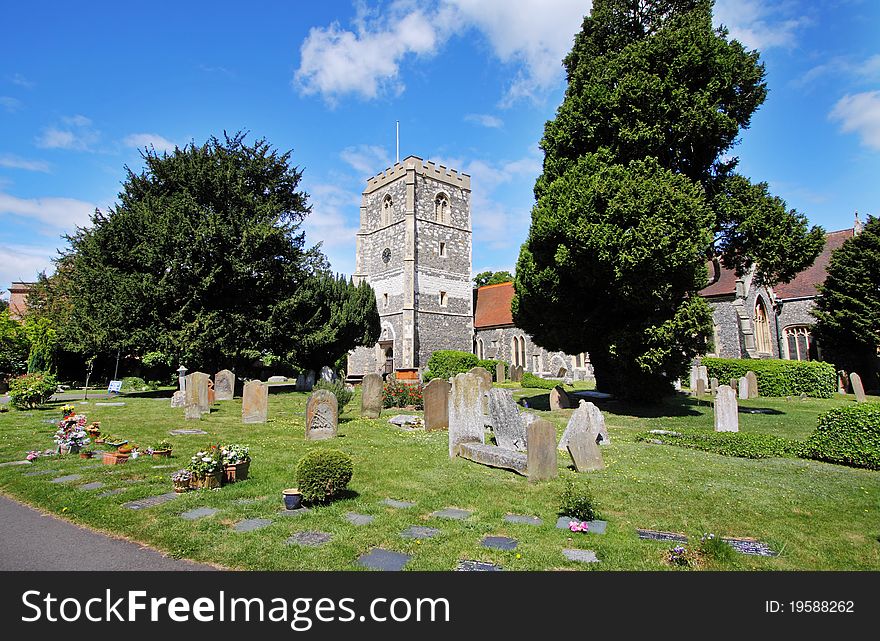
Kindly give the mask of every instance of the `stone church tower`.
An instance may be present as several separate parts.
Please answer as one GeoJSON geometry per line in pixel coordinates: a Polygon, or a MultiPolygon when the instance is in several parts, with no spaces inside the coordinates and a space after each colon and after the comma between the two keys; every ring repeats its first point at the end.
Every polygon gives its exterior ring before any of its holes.
{"type": "Polygon", "coordinates": [[[416,377],[415,370],[426,368],[428,359],[434,350],[451,349],[471,352],[473,348],[473,299],[471,277],[472,249],[470,176],[411,155],[385,171],[367,180],[360,209],[360,228],[357,234],[355,284],[366,280],[375,290],[381,323],[381,341],[372,348],[358,348],[348,356],[349,377],[359,377],[367,373],[398,372],[399,378],[416,377]]]}

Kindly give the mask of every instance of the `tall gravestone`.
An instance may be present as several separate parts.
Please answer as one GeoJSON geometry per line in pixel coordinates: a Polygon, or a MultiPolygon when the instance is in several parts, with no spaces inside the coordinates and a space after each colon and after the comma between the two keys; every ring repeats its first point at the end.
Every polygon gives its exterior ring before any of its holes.
{"type": "Polygon", "coordinates": [[[381,413],[383,405],[383,381],[381,376],[375,373],[371,373],[364,376],[361,387],[362,392],[361,401],[361,416],[373,419],[378,418],[381,413]]]}
{"type": "Polygon", "coordinates": [[[518,365],[510,365],[510,380],[513,382],[522,382],[523,367],[518,365]]]}
{"type": "Polygon", "coordinates": [[[748,371],[745,376],[748,382],[748,398],[751,399],[758,398],[759,396],[758,381],[755,372],[751,371],[748,371]]]}
{"type": "Polygon", "coordinates": [[[719,385],[718,380],[717,378],[711,378],[710,381],[710,391],[712,395],[716,395],[715,394],[719,385]]]}
{"type": "Polygon", "coordinates": [[[229,369],[224,369],[215,374],[214,384],[215,400],[220,401],[232,400],[234,396],[235,383],[236,377],[229,369]]]}
{"type": "Polygon", "coordinates": [[[689,388],[693,394],[696,390],[697,381],[699,377],[699,365],[693,364],[690,370],[689,388]]]}
{"type": "Polygon", "coordinates": [[[482,408],[483,396],[483,382],[478,376],[468,373],[453,376],[450,390],[448,411],[449,419],[449,458],[455,458],[458,453],[458,446],[463,443],[473,442],[485,444],[484,420],[482,408]]]}
{"type": "Polygon", "coordinates": [[[549,399],[551,411],[562,409],[568,409],[572,406],[568,395],[562,387],[557,385],[550,392],[549,399]]]}
{"type": "Polygon", "coordinates": [[[738,379],[736,378],[731,378],[729,382],[730,387],[736,391],[738,390],[738,379]]]}
{"type": "Polygon", "coordinates": [[[320,373],[320,378],[325,381],[332,382],[336,380],[336,375],[334,371],[328,366],[322,366],[320,373]]]}
{"type": "Polygon", "coordinates": [[[610,443],[608,433],[603,414],[595,404],[580,399],[578,406],[573,413],[560,440],[558,449],[565,451],[568,444],[576,434],[593,434],[593,440],[600,442],[604,445],[610,443]]]}
{"type": "Polygon", "coordinates": [[[186,377],[186,394],[185,417],[188,420],[195,420],[200,419],[202,414],[210,412],[209,395],[208,396],[209,387],[208,383],[210,379],[207,373],[195,372],[186,377]]]}
{"type": "Polygon", "coordinates": [[[498,362],[496,365],[496,369],[495,380],[498,382],[505,382],[506,378],[505,373],[505,364],[502,362],[498,362]]]}
{"type": "Polygon", "coordinates": [[[532,482],[547,480],[558,476],[556,441],[556,430],[553,424],[546,420],[538,418],[528,425],[527,439],[528,443],[527,460],[528,480],[532,482]]]}
{"type": "Polygon", "coordinates": [[[450,384],[446,379],[433,379],[423,388],[424,422],[425,430],[430,431],[448,429],[449,425],[449,406],[450,384]]]}
{"type": "Polygon", "coordinates": [[[738,392],[738,398],[741,400],[745,400],[749,398],[749,386],[748,379],[744,376],[739,379],[738,392]]]}
{"type": "Polygon", "coordinates": [[[847,373],[843,370],[839,370],[837,373],[838,381],[838,393],[842,394],[846,394],[847,390],[848,382],[849,378],[847,373]]]}
{"type": "Polygon", "coordinates": [[[715,399],[714,408],[714,428],[716,432],[738,432],[738,406],[735,392],[730,386],[722,385],[718,389],[715,399]]]}
{"type": "Polygon", "coordinates": [[[523,451],[527,451],[527,433],[525,424],[519,413],[519,408],[513,399],[511,390],[494,388],[489,393],[488,397],[490,418],[497,445],[502,448],[523,451]]]}
{"type": "Polygon", "coordinates": [[[305,382],[306,378],[304,373],[298,373],[295,383],[295,391],[306,391],[305,386],[305,382]]]}
{"type": "Polygon", "coordinates": [[[475,367],[467,372],[475,376],[480,380],[482,399],[481,405],[483,414],[488,414],[488,402],[487,395],[490,389],[492,389],[492,375],[484,367],[475,367]]]}
{"type": "Polygon", "coordinates": [[[242,397],[242,423],[266,423],[268,414],[268,386],[258,380],[254,380],[245,382],[242,397]]]}
{"type": "Polygon", "coordinates": [[[857,402],[859,403],[863,403],[867,400],[861,378],[858,373],[854,372],[850,374],[850,383],[857,402]]]}
{"type": "Polygon", "coordinates": [[[593,432],[578,432],[569,440],[565,447],[571,458],[577,472],[582,472],[595,471],[604,469],[604,463],[602,455],[596,440],[597,435],[593,432]]]}
{"type": "Polygon", "coordinates": [[[705,380],[701,378],[697,378],[695,394],[698,396],[703,396],[706,392],[706,385],[705,380]]]}
{"type": "Polygon", "coordinates": [[[328,390],[320,389],[313,392],[309,397],[306,408],[306,430],[305,435],[307,440],[321,440],[336,437],[338,428],[338,403],[335,395],[328,390]]]}
{"type": "Polygon", "coordinates": [[[304,391],[312,391],[315,383],[315,373],[313,370],[309,370],[305,376],[304,387],[304,391]]]}
{"type": "Polygon", "coordinates": [[[708,389],[709,385],[709,379],[707,366],[700,365],[699,370],[699,376],[704,382],[706,388],[708,389]]]}

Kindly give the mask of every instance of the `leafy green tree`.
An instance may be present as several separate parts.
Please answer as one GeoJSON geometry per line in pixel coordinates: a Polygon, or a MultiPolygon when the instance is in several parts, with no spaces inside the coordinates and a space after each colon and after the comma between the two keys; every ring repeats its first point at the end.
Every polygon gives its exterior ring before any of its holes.
{"type": "Polygon", "coordinates": [[[514,276],[507,270],[495,272],[489,271],[485,271],[478,274],[473,279],[476,287],[478,288],[484,286],[504,283],[514,281],[514,276]]]}
{"type": "Polygon", "coordinates": [[[723,29],[712,29],[712,0],[596,0],[565,62],[569,87],[554,120],[547,122],[541,145],[545,153],[543,172],[536,182],[532,224],[516,268],[514,321],[545,348],[573,353],[589,351],[600,388],[651,402],[671,390],[671,380],[679,376],[693,357],[705,351],[712,327],[710,309],[697,293],[707,283],[706,260],[714,256],[741,275],[755,266],[758,283],[786,282],[815,259],[825,239],[822,231],[768,192],[766,183],[754,184],[734,172],[738,160],[728,154],[766,95],[763,66],[756,51],[747,51],[723,29]]]}
{"type": "Polygon", "coordinates": [[[58,343],[57,333],[53,326],[52,321],[45,317],[29,315],[24,320],[23,329],[29,344],[29,350],[27,368],[28,373],[49,372],[53,371],[53,359],[58,343]]]}
{"type": "Polygon", "coordinates": [[[27,371],[27,362],[30,346],[22,324],[10,318],[8,307],[0,309],[0,382],[11,375],[18,375],[27,371]]]}
{"type": "MultiPolygon", "coordinates": [[[[225,366],[244,374],[264,354],[301,356],[300,335],[294,330],[326,316],[324,299],[307,295],[328,277],[328,265],[319,247],[307,247],[301,223],[310,210],[306,193],[298,189],[302,171],[289,165],[290,153],[278,153],[263,139],[247,145],[243,132],[165,153],[149,149],[141,153],[146,167],[139,173],[128,170],[118,203],[106,212],[96,211],[89,226],[68,237],[70,248],[60,260],[68,269],[63,287],[70,301],[66,341],[83,354],[113,353],[148,358],[153,362],[185,362],[189,368],[213,371],[225,366]]],[[[348,333],[338,341],[357,338],[348,333]]]]}
{"type": "Polygon", "coordinates": [[[819,287],[820,294],[813,312],[817,320],[813,333],[819,342],[824,356],[829,357],[837,367],[850,372],[858,372],[866,386],[878,390],[878,349],[880,345],[880,218],[869,217],[861,233],[847,240],[831,255],[824,284],[819,287]]]}

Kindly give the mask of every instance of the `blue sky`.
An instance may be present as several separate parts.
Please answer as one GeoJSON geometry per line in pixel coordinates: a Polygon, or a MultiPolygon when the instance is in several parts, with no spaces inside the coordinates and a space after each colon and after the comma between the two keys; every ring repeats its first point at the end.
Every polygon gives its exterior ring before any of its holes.
{"type": "MultiPolygon", "coordinates": [[[[293,150],[293,163],[302,168],[313,211],[306,224],[308,240],[322,243],[335,271],[352,273],[360,196],[366,177],[391,166],[395,153],[395,121],[400,120],[400,154],[434,160],[473,175],[474,271],[512,269],[528,230],[533,184],[543,161],[538,145],[546,119],[552,118],[566,88],[560,64],[591,2],[560,0],[339,1],[322,3],[269,0],[262,2],[52,2],[4,3],[0,16],[0,290],[50,267],[62,234],[88,222],[89,212],[114,203],[127,166],[140,170],[139,148],[149,144],[160,150],[242,129],[282,150],[293,150]]],[[[880,4],[874,0],[717,0],[715,18],[745,44],[761,51],[771,92],[736,149],[742,174],[770,183],[772,191],[829,231],[852,226],[854,212],[880,214],[880,4]]]]}

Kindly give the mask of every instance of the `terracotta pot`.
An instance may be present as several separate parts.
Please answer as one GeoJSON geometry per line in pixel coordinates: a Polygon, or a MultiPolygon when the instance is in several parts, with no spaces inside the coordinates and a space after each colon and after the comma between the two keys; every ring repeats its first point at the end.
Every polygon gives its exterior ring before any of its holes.
{"type": "Polygon", "coordinates": [[[204,476],[194,476],[190,484],[191,487],[206,489],[220,488],[222,484],[223,474],[223,470],[221,468],[215,472],[204,476]]]}
{"type": "Polygon", "coordinates": [[[153,458],[170,458],[172,450],[168,449],[166,450],[155,450],[151,453],[153,458]]]}
{"type": "Polygon", "coordinates": [[[230,483],[248,479],[250,460],[235,464],[224,465],[224,483],[230,483]]]}
{"type": "Polygon", "coordinates": [[[80,457],[81,458],[85,459],[89,459],[93,456],[92,452],[84,451],[83,451],[79,453],[80,457]]]}
{"type": "Polygon", "coordinates": [[[114,452],[105,452],[102,457],[102,463],[106,465],[116,465],[126,463],[129,457],[128,455],[121,454],[114,452]]]}
{"type": "Polygon", "coordinates": [[[190,481],[182,481],[180,482],[173,482],[173,488],[175,493],[183,493],[188,491],[191,489],[190,485],[190,481]]]}

